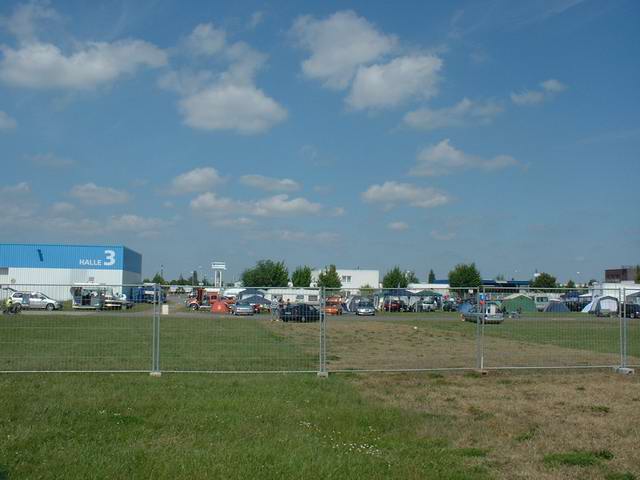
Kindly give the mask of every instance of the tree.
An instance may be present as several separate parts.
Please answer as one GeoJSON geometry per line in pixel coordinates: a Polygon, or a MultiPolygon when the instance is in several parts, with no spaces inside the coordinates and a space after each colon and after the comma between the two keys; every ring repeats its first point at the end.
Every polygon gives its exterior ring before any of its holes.
{"type": "Polygon", "coordinates": [[[198,276],[197,271],[193,270],[192,275],[189,280],[190,285],[195,286],[199,285],[198,280],[198,276]]]}
{"type": "Polygon", "coordinates": [[[309,287],[311,282],[312,276],[312,269],[308,266],[298,266],[291,276],[291,280],[294,287],[309,287]]]}
{"type": "Polygon", "coordinates": [[[401,270],[399,266],[396,266],[393,268],[384,275],[382,283],[384,288],[406,288],[409,282],[405,273],[401,270]]]}
{"type": "Polygon", "coordinates": [[[431,284],[435,283],[436,277],[434,272],[431,268],[428,275],[428,283],[431,284]]]}
{"type": "Polygon", "coordinates": [[[496,281],[504,281],[505,279],[504,275],[500,274],[496,276],[496,281]]]}
{"type": "Polygon", "coordinates": [[[590,279],[587,285],[589,286],[593,286],[596,282],[597,284],[597,280],[595,279],[590,279]]]}
{"type": "Polygon", "coordinates": [[[144,278],[143,281],[143,283],[152,283],[151,279],[147,278],[144,278]]]}
{"type": "Polygon", "coordinates": [[[557,286],[556,278],[546,272],[542,272],[531,282],[530,286],[534,288],[556,288],[557,286]]]}
{"type": "Polygon", "coordinates": [[[336,270],[336,266],[332,264],[327,267],[319,274],[317,283],[318,287],[321,287],[333,289],[338,289],[342,287],[341,279],[336,270]]]}
{"type": "Polygon", "coordinates": [[[405,274],[406,279],[408,284],[411,283],[419,283],[419,280],[414,271],[407,271],[405,274]]]}
{"type": "Polygon", "coordinates": [[[368,284],[366,284],[360,288],[360,295],[365,296],[369,296],[373,294],[375,289],[371,286],[368,284]]]}
{"type": "Polygon", "coordinates": [[[637,264],[636,269],[635,283],[640,283],[640,265],[638,265],[637,264]]]}
{"type": "Polygon", "coordinates": [[[470,287],[477,287],[481,285],[482,281],[480,274],[474,263],[469,264],[459,264],[454,267],[454,269],[449,272],[448,276],[449,280],[449,284],[451,288],[470,287]]]}
{"type": "Polygon", "coordinates": [[[243,272],[241,277],[244,287],[284,287],[288,286],[289,277],[288,270],[283,261],[275,262],[271,260],[259,260],[253,268],[248,269],[243,272]]]}
{"type": "Polygon", "coordinates": [[[211,286],[211,284],[208,280],[206,276],[207,275],[203,275],[202,284],[204,286],[211,286]]]}
{"type": "Polygon", "coordinates": [[[567,283],[566,286],[567,288],[574,289],[576,286],[573,280],[570,279],[567,283]]]}
{"type": "Polygon", "coordinates": [[[156,273],[152,279],[150,283],[161,284],[166,284],[166,282],[164,278],[158,273],[156,273]]]}

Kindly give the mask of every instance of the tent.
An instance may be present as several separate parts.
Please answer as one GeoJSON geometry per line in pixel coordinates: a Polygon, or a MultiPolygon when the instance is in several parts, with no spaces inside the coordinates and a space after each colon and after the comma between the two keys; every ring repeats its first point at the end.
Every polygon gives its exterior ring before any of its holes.
{"type": "Polygon", "coordinates": [[[590,313],[598,315],[607,312],[618,312],[618,301],[615,297],[609,296],[595,296],[592,301],[583,308],[582,313],[590,313]]]}
{"type": "Polygon", "coordinates": [[[395,289],[386,289],[382,292],[384,297],[412,297],[417,295],[406,289],[397,288],[395,289]]]}
{"type": "Polygon", "coordinates": [[[551,300],[547,305],[543,311],[545,312],[560,313],[569,313],[570,311],[565,302],[557,300],[551,300]]]}
{"type": "Polygon", "coordinates": [[[440,293],[436,292],[432,290],[423,290],[413,294],[414,296],[423,297],[440,297],[443,295],[440,293]]]}
{"type": "Polygon", "coordinates": [[[526,295],[522,294],[512,294],[503,298],[502,302],[503,308],[505,312],[517,312],[521,313],[530,312],[536,312],[536,307],[535,303],[532,298],[526,295]]]}
{"type": "Polygon", "coordinates": [[[263,297],[258,295],[252,295],[254,296],[244,297],[242,298],[239,303],[245,304],[258,305],[269,305],[272,303],[263,297]]]}
{"type": "Polygon", "coordinates": [[[476,306],[477,305],[467,302],[465,302],[458,307],[458,312],[462,313],[466,313],[476,306]]]}

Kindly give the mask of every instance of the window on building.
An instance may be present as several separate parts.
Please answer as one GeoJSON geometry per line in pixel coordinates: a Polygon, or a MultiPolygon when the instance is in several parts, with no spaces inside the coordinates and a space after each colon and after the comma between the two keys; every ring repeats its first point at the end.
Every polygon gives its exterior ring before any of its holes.
{"type": "Polygon", "coordinates": [[[352,278],[351,276],[343,275],[341,281],[344,283],[350,283],[352,278]]]}
{"type": "Polygon", "coordinates": [[[309,297],[308,297],[310,302],[314,302],[318,301],[318,296],[316,295],[309,295],[309,297]]]}
{"type": "Polygon", "coordinates": [[[8,267],[0,267],[0,276],[4,275],[8,275],[8,267]]]}

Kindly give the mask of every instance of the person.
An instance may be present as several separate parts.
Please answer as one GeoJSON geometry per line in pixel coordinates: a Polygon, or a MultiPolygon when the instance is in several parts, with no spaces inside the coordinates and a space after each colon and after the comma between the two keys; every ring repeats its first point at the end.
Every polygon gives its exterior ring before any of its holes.
{"type": "Polygon", "coordinates": [[[279,318],[279,304],[278,300],[276,296],[273,296],[270,307],[271,313],[271,321],[277,321],[279,318]]]}

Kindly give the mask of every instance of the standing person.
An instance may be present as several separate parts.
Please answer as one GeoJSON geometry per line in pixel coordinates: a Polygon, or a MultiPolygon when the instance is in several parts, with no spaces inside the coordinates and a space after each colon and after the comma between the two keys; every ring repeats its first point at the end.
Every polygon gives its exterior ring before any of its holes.
{"type": "Polygon", "coordinates": [[[274,295],[272,298],[270,306],[271,314],[271,321],[277,321],[279,318],[279,303],[277,297],[274,295]]]}

